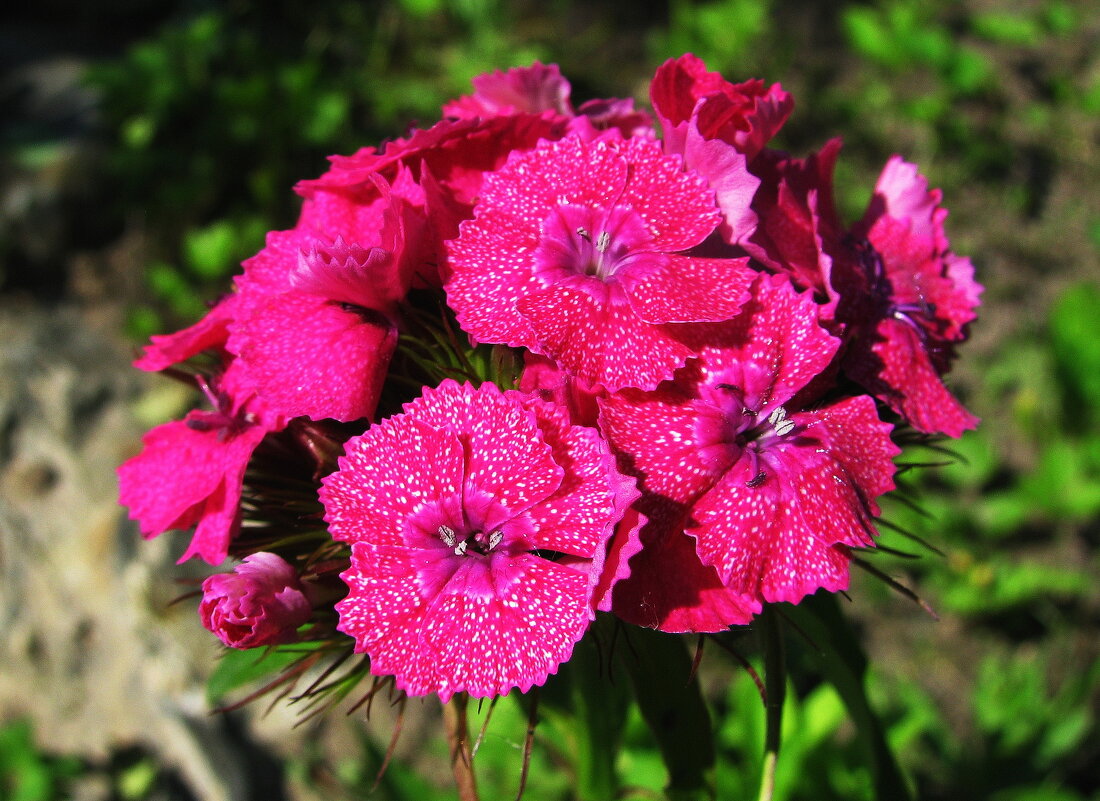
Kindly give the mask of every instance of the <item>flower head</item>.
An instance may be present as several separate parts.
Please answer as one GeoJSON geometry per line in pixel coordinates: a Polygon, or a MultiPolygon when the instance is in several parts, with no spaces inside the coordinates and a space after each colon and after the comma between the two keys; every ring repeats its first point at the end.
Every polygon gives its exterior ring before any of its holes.
{"type": "Polygon", "coordinates": [[[309,620],[312,608],[294,568],[275,553],[257,552],[248,556],[229,574],[219,574],[208,577],[202,584],[203,596],[199,609],[203,625],[229,647],[241,649],[284,643],[294,639],[297,628],[309,620]]]}
{"type": "Polygon", "coordinates": [[[613,391],[626,386],[652,388],[683,364],[690,352],[670,324],[729,319],[745,300],[753,272],[742,259],[709,259],[680,254],[706,239],[720,220],[713,193],[699,176],[683,171],[679,157],[664,155],[653,140],[605,137],[592,142],[573,136],[513,156],[501,170],[488,176],[474,219],[462,224],[460,237],[447,247],[451,276],[445,287],[462,327],[476,340],[524,347],[551,358],[572,374],[613,391]]]}
{"type": "Polygon", "coordinates": [[[373,674],[395,676],[398,687],[413,695],[436,693],[445,700],[458,691],[484,698],[540,684],[566,659],[594,616],[594,595],[611,532],[622,510],[634,498],[596,430],[570,425],[565,409],[516,392],[502,393],[490,384],[477,389],[447,381],[406,406],[403,413],[382,421],[350,441],[337,471],[326,478],[320,494],[331,535],[352,545],[351,567],[341,575],[351,591],[337,606],[341,630],[355,638],[357,651],[369,654],[373,674]]]}
{"type": "Polygon", "coordinates": [[[885,166],[863,219],[853,227],[851,236],[856,254],[834,278],[843,298],[838,314],[851,328],[850,343],[843,362],[846,373],[922,432],[959,436],[978,422],[947,389],[942,380],[953,359],[955,347],[967,338],[967,325],[974,320],[982,287],[976,283],[970,261],[951,252],[943,224],[948,212],[940,206],[940,190],[931,190],[915,166],[895,156],[885,166]]]}
{"type": "Polygon", "coordinates": [[[817,305],[779,276],[761,276],[741,317],[702,333],[698,359],[655,393],[624,392],[603,402],[603,430],[640,479],[642,490],[686,509],[682,531],[693,537],[700,562],[715,569],[721,585],[734,593],[769,602],[797,600],[821,587],[835,592],[848,586],[848,548],[872,545],[875,498],[893,487],[893,456],[898,452],[868,395],[819,406],[812,394],[812,383],[831,363],[840,343],[817,324],[817,305]]]}
{"type": "Polygon", "coordinates": [[[652,102],[666,136],[683,136],[682,124],[690,121],[704,139],[725,141],[752,160],[783,125],[794,108],[793,98],[778,83],[767,87],[762,80],[751,80],[733,85],[717,73],[707,71],[704,61],[690,53],[677,58],[668,60],[657,70],[650,88],[652,102]]]}

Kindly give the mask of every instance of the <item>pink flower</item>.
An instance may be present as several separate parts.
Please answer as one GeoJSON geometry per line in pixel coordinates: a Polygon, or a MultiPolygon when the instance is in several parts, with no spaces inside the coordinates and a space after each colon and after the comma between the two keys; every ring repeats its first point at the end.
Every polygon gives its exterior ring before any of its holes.
{"type": "Polygon", "coordinates": [[[540,114],[548,112],[570,119],[580,116],[598,130],[617,128],[626,136],[652,134],[652,125],[648,114],[634,109],[632,99],[588,100],[575,111],[570,100],[571,88],[556,64],[544,65],[537,61],[528,67],[518,67],[477,76],[472,81],[476,93],[443,105],[443,116],[459,119],[514,115],[521,113],[540,114]]]}
{"type": "Polygon", "coordinates": [[[269,233],[265,249],[245,263],[245,273],[238,278],[235,309],[227,347],[244,365],[246,380],[263,401],[286,416],[349,421],[373,416],[397,339],[398,305],[415,281],[416,272],[422,263],[423,194],[404,169],[392,186],[376,176],[374,184],[377,194],[370,202],[361,203],[333,193],[318,191],[305,204],[296,229],[269,233]]]}
{"type": "MultiPolygon", "coordinates": [[[[646,590],[645,582],[699,582],[699,590],[714,593],[723,587],[731,593],[719,599],[724,605],[740,601],[747,613],[758,602],[796,601],[820,588],[835,592],[848,586],[848,548],[873,545],[875,498],[893,487],[893,457],[898,451],[890,439],[890,426],[879,421],[873,400],[866,395],[819,405],[812,383],[831,363],[840,343],[818,325],[816,304],[779,276],[762,276],[754,286],[753,298],[739,317],[718,327],[700,327],[699,358],[654,392],[624,391],[601,403],[603,431],[639,479],[644,492],[662,498],[664,526],[643,533],[643,556],[659,548],[677,555],[664,565],[652,561],[633,570],[631,579],[618,588],[640,598],[671,594],[646,590]],[[693,537],[699,562],[714,569],[718,583],[696,568],[685,574],[680,566],[688,563],[681,534],[693,537]]],[[[677,593],[679,607],[666,607],[657,618],[691,611],[692,586],[677,593]]],[[[630,619],[638,620],[646,610],[636,610],[630,619]]]]}
{"type": "Polygon", "coordinates": [[[756,227],[756,217],[750,205],[761,181],[748,170],[748,165],[782,126],[793,108],[793,99],[777,84],[765,88],[763,81],[753,80],[733,85],[716,73],[708,72],[703,62],[692,54],[668,61],[657,70],[650,88],[652,102],[663,131],[665,152],[682,156],[686,167],[700,174],[714,190],[723,218],[719,231],[722,239],[729,244],[741,243],[756,227]]]}
{"type": "Polygon", "coordinates": [[[570,424],[564,409],[515,392],[502,393],[490,384],[477,389],[447,381],[406,406],[403,413],[382,421],[348,442],[338,470],[324,479],[320,495],[332,536],[352,544],[351,567],[341,575],[351,592],[337,607],[340,629],[356,639],[356,651],[369,654],[374,675],[394,675],[398,687],[413,695],[437,693],[444,701],[458,691],[485,698],[540,684],[566,659],[594,616],[594,595],[612,529],[636,492],[614,467],[614,460],[596,430],[570,424]]]}
{"type": "Polygon", "coordinates": [[[664,155],[655,141],[606,136],[594,142],[572,136],[513,155],[502,169],[488,176],[473,219],[462,224],[459,239],[447,244],[451,275],[445,290],[464,330],[478,341],[521,346],[548,357],[579,378],[614,390],[627,386],[652,388],[685,362],[691,351],[678,337],[676,323],[723,320],[735,315],[747,296],[746,289],[754,274],[744,259],[709,259],[680,254],[705,240],[720,220],[712,192],[698,176],[682,170],[680,158],[664,155]]]}
{"type": "Polygon", "coordinates": [[[198,609],[204,626],[219,637],[226,646],[239,650],[294,641],[297,628],[308,621],[312,612],[311,604],[293,567],[274,553],[259,552],[251,554],[235,567],[233,573],[209,576],[202,584],[203,596],[198,609]]]}
{"type": "Polygon", "coordinates": [[[803,159],[794,159],[778,151],[766,150],[753,162],[752,170],[763,181],[751,204],[758,217],[758,225],[752,236],[740,243],[752,256],[771,270],[788,275],[796,287],[814,290],[824,320],[831,321],[838,298],[832,282],[835,260],[848,257],[841,247],[844,232],[833,198],[833,174],[842,141],[833,138],[821,150],[803,159]]]}
{"type": "Polygon", "coordinates": [[[851,327],[850,342],[842,365],[847,374],[921,431],[959,437],[965,429],[974,428],[978,421],[946,388],[941,377],[949,370],[956,345],[967,339],[967,325],[974,320],[982,287],[975,282],[971,261],[952,253],[943,226],[948,211],[940,206],[940,190],[929,190],[926,180],[913,165],[896,156],[889,160],[879,179],[867,211],[851,232],[857,255],[835,279],[844,299],[838,313],[851,327]]]}
{"type": "Polygon", "coordinates": [[[794,107],[793,97],[778,84],[766,87],[762,80],[751,80],[733,85],[717,73],[709,72],[702,60],[692,54],[686,54],[678,58],[666,61],[657,71],[651,84],[650,93],[654,109],[667,136],[690,120],[704,139],[725,141],[752,160],[785,123],[794,107]]]}
{"type": "Polygon", "coordinates": [[[120,502],[129,508],[129,516],[139,522],[143,537],[151,538],[168,530],[196,528],[190,545],[179,561],[198,556],[210,564],[221,564],[240,525],[240,500],[245,470],[254,450],[268,433],[283,429],[287,421],[265,409],[261,403],[240,387],[240,365],[235,361],[206,388],[214,411],[190,411],[183,421],[173,421],[150,430],[143,439],[144,450],[118,468],[120,502]]]}

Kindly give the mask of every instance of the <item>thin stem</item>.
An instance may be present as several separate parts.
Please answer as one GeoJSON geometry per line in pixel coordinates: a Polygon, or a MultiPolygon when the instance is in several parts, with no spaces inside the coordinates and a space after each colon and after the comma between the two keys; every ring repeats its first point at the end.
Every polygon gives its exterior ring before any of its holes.
{"type": "Polygon", "coordinates": [[[782,619],[771,606],[765,604],[760,617],[764,650],[766,731],[762,776],[758,801],[771,801],[774,793],[776,770],[781,741],[781,728],[783,707],[785,699],[786,679],[781,626],[782,619]]]}
{"type": "Polygon", "coordinates": [[[445,726],[449,743],[452,768],[458,791],[460,801],[479,801],[472,761],[466,711],[468,699],[465,693],[457,693],[443,708],[445,726]]]}

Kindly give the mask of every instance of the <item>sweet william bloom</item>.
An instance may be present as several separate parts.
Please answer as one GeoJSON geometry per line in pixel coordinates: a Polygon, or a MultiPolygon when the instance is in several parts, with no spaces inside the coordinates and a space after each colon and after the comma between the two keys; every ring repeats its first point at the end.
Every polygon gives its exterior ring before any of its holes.
{"type": "Polygon", "coordinates": [[[604,441],[594,429],[570,425],[565,409],[516,392],[503,393],[490,384],[476,388],[447,381],[406,406],[403,413],[382,421],[348,442],[338,470],[324,479],[320,494],[331,535],[352,545],[351,566],[342,575],[350,594],[337,605],[340,629],[356,640],[356,651],[369,654],[374,675],[394,675],[398,687],[413,695],[437,694],[445,701],[458,691],[485,698],[541,684],[568,656],[594,616],[594,593],[601,576],[606,546],[619,516],[636,495],[631,482],[618,473],[604,441]]]}
{"type": "Polygon", "coordinates": [[[142,535],[148,539],[169,530],[196,527],[191,543],[179,561],[198,556],[210,564],[221,564],[240,525],[240,501],[245,471],[253,452],[267,434],[284,428],[287,420],[273,413],[241,385],[239,363],[233,360],[224,372],[204,386],[214,410],[193,410],[181,421],[172,421],[150,430],[143,439],[144,450],[118,468],[120,502],[129,508],[130,517],[138,521],[142,535]]]}
{"type": "Polygon", "coordinates": [[[313,420],[329,418],[344,422],[373,416],[397,339],[398,305],[414,282],[415,272],[422,263],[423,193],[405,169],[392,185],[375,176],[376,197],[363,204],[338,194],[318,191],[305,203],[297,226],[293,230],[269,232],[264,250],[244,263],[244,274],[239,276],[227,348],[238,357],[245,369],[246,380],[264,402],[289,418],[305,416],[313,420]]]}
{"type": "Polygon", "coordinates": [[[948,211],[940,206],[940,190],[931,190],[917,168],[896,156],[890,159],[877,182],[869,207],[862,220],[853,227],[850,238],[855,254],[834,279],[844,299],[838,313],[852,329],[843,365],[845,372],[920,431],[958,437],[979,422],[948,390],[942,380],[954,356],[955,347],[967,338],[967,325],[974,320],[982,288],[975,280],[971,261],[952,253],[943,226],[948,211]]]}
{"type": "Polygon", "coordinates": [[[841,247],[844,231],[833,199],[833,174],[841,146],[840,139],[832,139],[820,150],[803,159],[795,159],[779,151],[765,149],[753,163],[752,170],[763,181],[751,205],[758,218],[756,230],[740,244],[757,260],[770,270],[787,275],[798,288],[814,290],[823,320],[830,322],[834,316],[838,295],[833,283],[834,262],[850,255],[841,247]]]}
{"type": "MultiPolygon", "coordinates": [[[[831,363],[840,343],[817,324],[817,305],[780,276],[761,276],[743,313],[729,323],[700,330],[699,358],[655,392],[624,391],[602,403],[603,432],[639,477],[643,490],[687,509],[685,532],[694,539],[699,561],[715,570],[720,581],[731,593],[769,602],[796,601],[820,588],[835,592],[848,586],[849,548],[873,545],[875,498],[893,487],[893,456],[900,452],[890,439],[890,426],[879,421],[873,399],[865,395],[818,406],[811,384],[831,363]]],[[[675,574],[660,575],[658,564],[647,578],[632,572],[631,580],[678,581],[675,574]]]]}
{"type": "Polygon", "coordinates": [[[443,116],[459,119],[515,115],[521,113],[539,114],[551,112],[571,120],[580,117],[597,129],[617,128],[626,136],[652,134],[652,123],[647,113],[633,109],[633,100],[625,99],[588,100],[575,111],[570,99],[571,87],[556,64],[544,65],[537,61],[533,65],[484,74],[472,79],[475,93],[443,105],[443,116]]]}
{"type": "Polygon", "coordinates": [[[242,649],[285,643],[294,640],[297,628],[309,620],[312,608],[294,568],[275,553],[260,552],[251,554],[235,567],[233,573],[209,576],[203,583],[199,613],[204,626],[218,637],[227,647],[242,649]]]}
{"type": "Polygon", "coordinates": [[[669,60],[657,70],[650,88],[651,101],[664,133],[663,143],[666,152],[682,156],[687,167],[704,177],[715,193],[723,218],[719,231],[722,239],[729,244],[741,243],[755,228],[757,220],[750,204],[761,182],[749,170],[749,164],[782,126],[793,108],[793,99],[778,83],[768,87],[759,79],[733,85],[717,73],[708,72],[703,62],[691,53],[678,58],[669,60]]]}
{"type": "Polygon", "coordinates": [[[677,323],[726,320],[738,312],[754,274],[744,259],[699,258],[683,253],[702,242],[720,221],[713,192],[699,176],[683,171],[680,157],[664,155],[654,140],[608,135],[592,142],[575,135],[515,155],[498,171],[487,176],[474,219],[462,223],[458,240],[448,243],[448,300],[464,330],[478,341],[521,346],[548,357],[574,376],[612,391],[625,387],[652,388],[685,362],[691,351],[678,337],[677,323]]]}
{"type": "Polygon", "coordinates": [[[717,73],[709,72],[701,59],[690,53],[675,59],[669,59],[658,69],[649,89],[654,109],[666,134],[682,131],[680,125],[692,121],[699,134],[705,139],[725,141],[752,160],[785,123],[794,107],[793,97],[778,84],[767,86],[760,80],[750,80],[734,85],[717,73]]]}

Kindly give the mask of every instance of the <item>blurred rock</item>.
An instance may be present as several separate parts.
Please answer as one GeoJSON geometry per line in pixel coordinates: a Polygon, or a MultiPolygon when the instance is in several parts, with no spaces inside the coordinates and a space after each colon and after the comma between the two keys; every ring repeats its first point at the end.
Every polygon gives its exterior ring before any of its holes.
{"type": "Polygon", "coordinates": [[[210,801],[282,797],[280,770],[265,765],[262,795],[256,789],[256,759],[265,759],[226,716],[210,716],[203,698],[203,679],[213,666],[218,644],[201,629],[191,601],[171,604],[192,587],[172,583],[171,576],[201,577],[194,567],[171,564],[182,546],[177,534],[144,543],[116,501],[115,466],[138,450],[143,428],[131,417],[130,408],[152,381],[129,366],[128,346],[96,332],[75,308],[23,305],[0,296],[0,544],[0,616],[6,622],[0,637],[0,719],[29,718],[43,748],[103,762],[121,748],[139,748],[180,776],[192,797],[210,801]]]}

